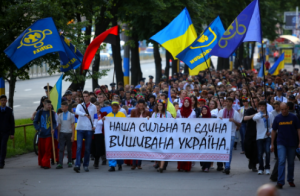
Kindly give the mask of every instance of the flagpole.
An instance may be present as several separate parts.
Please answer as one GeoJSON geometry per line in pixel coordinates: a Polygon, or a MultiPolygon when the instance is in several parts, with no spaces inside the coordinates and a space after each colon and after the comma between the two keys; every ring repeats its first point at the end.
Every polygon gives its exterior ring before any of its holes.
{"type": "MultiPolygon", "coordinates": [[[[265,82],[266,84],[265,79],[265,62],[264,55],[265,57],[264,51],[263,38],[262,27],[261,22],[260,20],[261,40],[262,55],[262,59],[263,73],[263,79],[264,91],[266,106],[266,118],[268,118],[267,106],[267,102],[266,87],[265,82]]],[[[261,17],[261,12],[259,4],[260,4],[259,0],[258,0],[259,14],[261,17]]],[[[267,135],[269,128],[269,124],[267,120],[267,128],[266,133],[267,135]]]]}
{"type": "MultiPolygon", "coordinates": [[[[99,85],[100,90],[101,90],[107,99],[107,100],[111,100],[109,98],[105,93],[101,86],[99,85]]],[[[92,75],[88,69],[87,71],[92,78],[92,75]]]]}
{"type": "Polygon", "coordinates": [[[249,85],[247,81],[246,74],[244,71],[244,68],[241,67],[240,70],[241,68],[242,75],[245,79],[246,85],[250,95],[250,101],[251,99],[250,104],[253,108],[257,108],[256,107],[252,105],[252,100],[253,100],[251,91],[250,90],[249,85]]]}
{"type": "MultiPolygon", "coordinates": [[[[50,113],[50,120],[51,124],[50,122],[51,132],[52,143],[53,155],[54,162],[56,165],[56,158],[55,149],[54,140],[54,136],[53,134],[55,133],[52,133],[53,128],[52,117],[52,108],[51,106],[50,113]]],[[[50,96],[49,84],[48,82],[47,85],[47,93],[48,91],[50,96]]]]}
{"type": "MultiPolygon", "coordinates": [[[[208,64],[205,57],[205,53],[204,55],[203,52],[202,48],[200,48],[204,59],[208,69],[208,71],[212,80],[213,80],[212,77],[208,64]]],[[[221,109],[223,109],[219,96],[218,91],[217,93],[217,89],[213,81],[212,83],[215,89],[217,96],[218,99],[221,107],[221,109]]]]}

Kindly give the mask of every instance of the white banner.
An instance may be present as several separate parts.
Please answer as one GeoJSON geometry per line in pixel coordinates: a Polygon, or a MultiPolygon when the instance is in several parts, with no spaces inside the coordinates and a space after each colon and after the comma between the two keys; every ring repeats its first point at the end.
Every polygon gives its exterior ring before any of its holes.
{"type": "Polygon", "coordinates": [[[145,118],[128,118],[106,117],[104,125],[105,134],[106,156],[107,159],[122,159],[145,160],[188,161],[228,162],[229,158],[231,138],[231,131],[232,123],[225,119],[222,120],[217,118],[203,119],[199,118],[195,119],[177,118],[179,119],[167,118],[151,118],[148,120],[145,118]]]}

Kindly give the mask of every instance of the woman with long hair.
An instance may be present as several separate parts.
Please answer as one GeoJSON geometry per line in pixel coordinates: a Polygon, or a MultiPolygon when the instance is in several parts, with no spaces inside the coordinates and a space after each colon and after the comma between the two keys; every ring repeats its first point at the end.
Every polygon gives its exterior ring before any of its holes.
{"type": "MultiPolygon", "coordinates": [[[[203,106],[201,109],[201,118],[211,118],[211,115],[210,110],[208,106],[203,106]]],[[[200,162],[200,166],[202,166],[202,171],[207,172],[208,172],[212,164],[211,162],[200,162]]]]}
{"type": "MultiPolygon", "coordinates": [[[[189,97],[185,97],[183,101],[184,101],[183,105],[180,110],[178,110],[177,114],[177,118],[196,118],[196,113],[193,111],[192,106],[192,101],[189,97]]],[[[178,162],[178,163],[177,167],[178,171],[185,170],[186,172],[190,171],[192,166],[192,162],[178,162]]]]}
{"type": "MultiPolygon", "coordinates": [[[[172,118],[172,115],[167,111],[166,110],[166,103],[165,101],[160,99],[160,100],[157,101],[157,105],[154,107],[154,111],[151,117],[152,118],[172,118]]],[[[165,161],[157,161],[156,165],[154,167],[156,168],[158,172],[163,173],[165,161]]],[[[149,116],[146,118],[149,119],[149,116]]]]}
{"type": "Polygon", "coordinates": [[[209,108],[211,112],[211,116],[215,117],[216,119],[219,111],[217,102],[215,100],[211,100],[208,105],[209,108]]]}
{"type": "Polygon", "coordinates": [[[190,97],[192,101],[192,108],[196,114],[196,118],[200,118],[199,117],[201,113],[201,110],[198,106],[198,101],[196,96],[194,95],[193,95],[190,97]]]}

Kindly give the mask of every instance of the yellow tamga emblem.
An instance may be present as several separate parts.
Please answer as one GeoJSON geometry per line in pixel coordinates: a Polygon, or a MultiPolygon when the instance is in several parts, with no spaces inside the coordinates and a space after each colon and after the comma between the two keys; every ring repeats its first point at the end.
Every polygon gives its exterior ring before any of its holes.
{"type": "Polygon", "coordinates": [[[22,47],[23,46],[34,46],[35,48],[39,48],[43,46],[44,45],[43,41],[46,37],[46,35],[51,35],[52,33],[52,31],[48,29],[42,30],[44,31],[38,30],[33,30],[29,29],[29,31],[25,34],[20,42],[20,46],[18,48],[22,47]]]}

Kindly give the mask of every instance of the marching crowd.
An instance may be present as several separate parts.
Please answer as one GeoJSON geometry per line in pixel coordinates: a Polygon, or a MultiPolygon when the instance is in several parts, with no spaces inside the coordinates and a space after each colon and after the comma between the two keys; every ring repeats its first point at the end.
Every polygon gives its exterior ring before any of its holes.
{"type": "MultiPolygon", "coordinates": [[[[244,154],[249,161],[248,168],[259,175],[271,173],[270,156],[273,151],[276,161],[270,179],[277,182],[277,187],[282,188],[285,183],[285,165],[287,161],[287,181],[291,187],[295,187],[294,180],[294,161],[296,157],[300,160],[300,75],[295,67],[292,73],[282,69],[277,76],[267,75],[265,81],[257,76],[257,72],[250,70],[224,70],[220,71],[210,70],[202,71],[196,76],[180,73],[176,73],[170,78],[163,76],[160,83],[154,83],[153,76],[149,76],[149,80],[145,84],[145,78],[141,79],[138,85],[110,84],[111,89],[106,85],[100,86],[92,92],[68,89],[63,96],[61,107],[56,114],[52,109],[51,102],[48,98],[47,86],[45,87],[46,95],[41,98],[41,103],[32,116],[35,128],[39,133],[39,148],[38,163],[42,168],[49,169],[56,153],[57,170],[63,168],[64,151],[66,146],[67,152],[67,167],[74,167],[74,171],[79,173],[82,163],[84,171],[89,172],[89,160],[94,160],[93,168],[99,168],[99,164],[106,165],[107,161],[105,155],[104,125],[105,117],[144,118],[212,118],[228,119],[232,123],[230,157],[230,161],[225,163],[199,162],[203,172],[208,172],[215,163],[217,170],[230,175],[232,156],[232,151],[237,149],[237,144],[241,144],[241,154],[244,154]],[[168,100],[169,96],[176,110],[176,116],[172,115],[167,109],[168,100]],[[53,153],[51,136],[53,132],[55,136],[55,153],[53,153]],[[111,112],[101,111],[103,107],[111,107],[111,112]],[[51,123],[50,116],[50,110],[53,117],[51,123]]],[[[142,169],[142,160],[109,160],[109,171],[122,170],[122,164],[130,165],[132,170],[136,169],[142,169]]],[[[177,162],[177,171],[190,171],[195,163],[189,162],[177,162]]],[[[168,162],[164,161],[155,161],[154,168],[161,173],[167,168],[168,162]]],[[[0,167],[3,168],[5,155],[3,133],[0,138],[1,146],[0,167]]],[[[7,96],[1,95],[1,116],[6,107],[7,96]]],[[[7,128],[6,140],[14,134],[11,128],[7,128]]]]}

